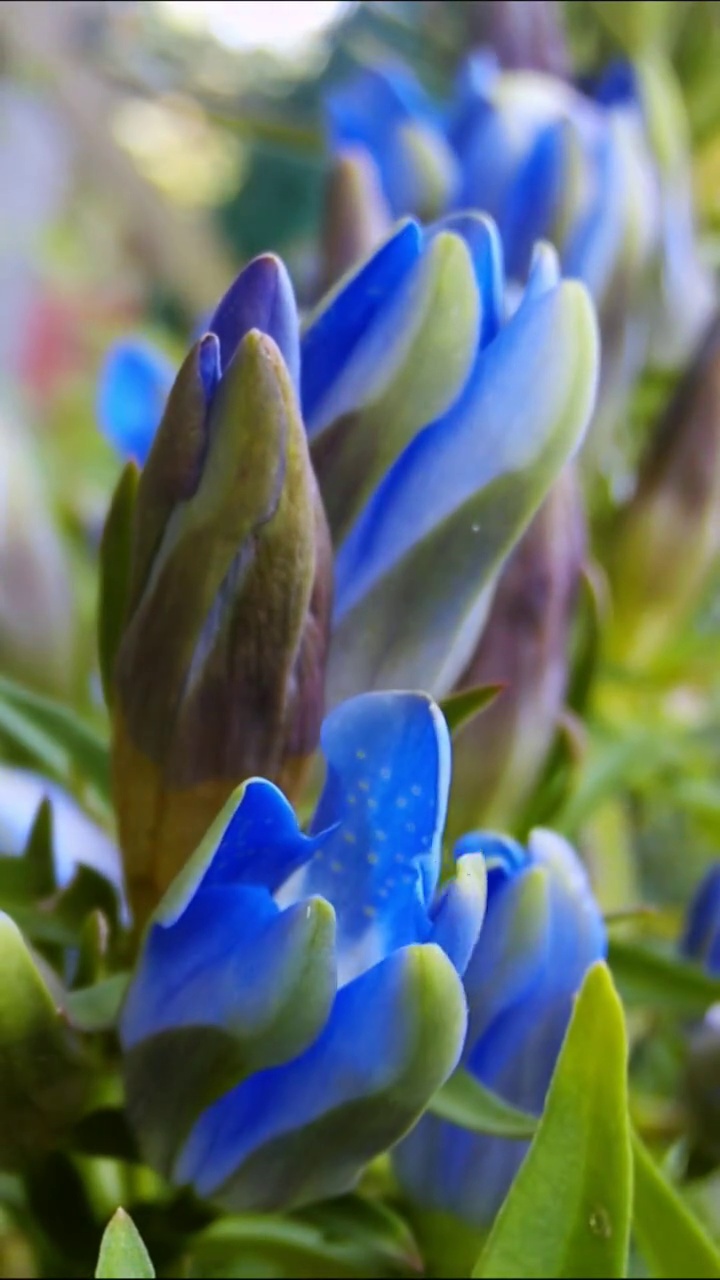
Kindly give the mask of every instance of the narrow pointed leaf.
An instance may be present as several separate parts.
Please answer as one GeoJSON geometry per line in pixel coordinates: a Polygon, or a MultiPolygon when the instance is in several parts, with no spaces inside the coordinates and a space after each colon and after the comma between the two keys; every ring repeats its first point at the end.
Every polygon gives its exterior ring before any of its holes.
{"type": "Polygon", "coordinates": [[[626,1275],[632,1196],[632,1163],[627,1098],[627,1041],[622,1008],[606,966],[600,962],[589,971],[576,1005],[536,1136],[491,1232],[473,1276],[486,1280],[522,1275],[529,1278],[620,1277],[626,1275]]]}
{"type": "Polygon", "coordinates": [[[430,1112],[451,1123],[474,1132],[515,1139],[529,1139],[536,1133],[538,1119],[511,1106],[463,1069],[456,1071],[434,1097],[428,1108],[430,1112]]]}
{"type": "Polygon", "coordinates": [[[106,1229],[101,1243],[97,1267],[95,1274],[97,1280],[151,1280],[156,1274],[149,1255],[140,1235],[130,1217],[123,1209],[119,1207],[106,1229]]]}
{"type": "Polygon", "coordinates": [[[0,914],[0,1075],[0,1162],[13,1165],[53,1144],[61,1132],[77,1118],[84,1096],[84,1076],[69,1032],[57,1010],[18,928],[8,916],[0,914]]]}
{"type": "Polygon", "coordinates": [[[53,775],[67,782],[79,775],[96,789],[103,799],[108,799],[110,794],[109,752],[105,738],[61,703],[38,694],[5,677],[0,677],[0,729],[26,750],[37,762],[53,775]]]}
{"type": "Polygon", "coordinates": [[[56,889],[53,850],[53,833],[52,808],[49,800],[45,798],[40,803],[28,837],[23,855],[23,861],[27,867],[29,882],[29,890],[32,897],[41,898],[49,895],[56,889]]]}
{"type": "Polygon", "coordinates": [[[620,939],[612,939],[609,948],[609,962],[615,979],[625,1002],[635,1006],[639,1005],[676,1013],[689,1017],[702,1017],[709,1007],[720,1000],[720,978],[713,976],[698,965],[675,956],[662,954],[640,944],[620,939]]]}
{"type": "Polygon", "coordinates": [[[720,1275],[720,1253],[658,1167],[637,1134],[633,1136],[634,1178],[633,1231],[651,1275],[661,1280],[693,1276],[701,1280],[716,1280],[720,1275]]]}
{"type": "Polygon", "coordinates": [[[492,704],[505,687],[504,683],[498,683],[482,686],[477,686],[454,693],[442,700],[440,706],[449,728],[452,734],[456,734],[479,714],[492,704]]]}
{"type": "Polygon", "coordinates": [[[107,1030],[116,1024],[120,1008],[128,985],[129,977],[128,973],[117,973],[90,986],[68,993],[64,1002],[64,1011],[71,1025],[81,1031],[88,1032],[107,1030]]]}

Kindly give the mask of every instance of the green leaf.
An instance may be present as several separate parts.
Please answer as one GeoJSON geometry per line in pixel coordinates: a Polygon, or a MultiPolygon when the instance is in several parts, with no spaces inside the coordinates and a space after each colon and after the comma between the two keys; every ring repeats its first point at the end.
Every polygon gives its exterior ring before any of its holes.
{"type": "Polygon", "coordinates": [[[52,894],[56,887],[53,848],[53,833],[52,810],[50,802],[46,797],[40,803],[27,840],[22,859],[28,869],[30,894],[34,898],[42,898],[52,894]]]}
{"type": "Polygon", "coordinates": [[[527,1139],[533,1136],[538,1126],[536,1118],[513,1107],[483,1085],[466,1071],[458,1069],[433,1097],[428,1108],[432,1113],[451,1123],[474,1132],[514,1139],[527,1139]]]}
{"type": "Polygon", "coordinates": [[[105,1230],[101,1243],[97,1267],[95,1273],[97,1280],[151,1280],[156,1274],[148,1253],[140,1235],[130,1217],[122,1208],[118,1209],[105,1230]]]}
{"type": "Polygon", "coordinates": [[[104,527],[100,548],[100,589],[98,611],[98,651],[102,684],[106,703],[109,708],[112,703],[112,686],[114,666],[124,623],[130,580],[133,522],[139,477],[139,469],[131,460],[124,469],[114,492],[104,527]]]}
{"type": "Polygon", "coordinates": [[[242,1277],[259,1275],[296,1280],[322,1280],[326,1277],[396,1277],[417,1275],[422,1272],[422,1262],[412,1234],[403,1220],[383,1205],[354,1196],[347,1196],[292,1217],[250,1214],[222,1219],[197,1237],[192,1250],[188,1280],[226,1276],[242,1277]]]}
{"type": "Polygon", "coordinates": [[[691,1017],[701,1017],[712,1004],[720,1001],[720,978],[714,977],[699,966],[673,955],[667,955],[630,941],[614,939],[609,943],[609,963],[623,999],[630,1005],[642,1005],[691,1017]]]}
{"type": "Polygon", "coordinates": [[[454,693],[445,698],[441,701],[440,706],[451,733],[455,734],[495,701],[496,697],[507,687],[502,683],[487,685],[474,687],[454,693]]]}
{"type": "Polygon", "coordinates": [[[652,1275],[660,1280],[679,1280],[683,1277],[696,1277],[700,1280],[716,1280],[720,1275],[720,1254],[694,1216],[662,1173],[638,1136],[634,1134],[632,1138],[634,1165],[633,1231],[640,1249],[652,1275]]]}
{"type": "Polygon", "coordinates": [[[60,1015],[17,926],[8,916],[0,913],[0,1120],[0,1163],[12,1166],[53,1145],[62,1131],[76,1120],[84,1102],[86,1078],[69,1030],[60,1015]]]}
{"type": "Polygon", "coordinates": [[[0,677],[0,729],[34,758],[38,764],[65,783],[71,784],[78,774],[95,788],[103,799],[110,800],[110,767],[107,741],[89,725],[61,703],[33,692],[6,677],[0,677]]]}
{"type": "Polygon", "coordinates": [[[491,1278],[523,1276],[531,1278],[620,1277],[626,1274],[631,1210],[632,1176],[627,1090],[627,1041],[622,1007],[605,964],[599,963],[588,972],[575,1008],[535,1138],[494,1225],[473,1276],[491,1278]]]}
{"type": "Polygon", "coordinates": [[[91,986],[68,993],[64,1001],[64,1010],[71,1025],[84,1032],[92,1032],[110,1029],[116,1024],[119,1012],[129,981],[129,973],[117,973],[91,986]]]}

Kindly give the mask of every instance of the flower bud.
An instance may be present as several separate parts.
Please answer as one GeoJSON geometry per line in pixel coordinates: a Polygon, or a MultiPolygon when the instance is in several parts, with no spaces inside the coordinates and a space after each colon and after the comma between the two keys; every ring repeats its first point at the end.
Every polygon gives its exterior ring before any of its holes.
{"type": "Polygon", "coordinates": [[[458,684],[458,689],[500,684],[504,687],[492,705],[458,732],[454,740],[453,788],[448,828],[451,838],[481,823],[500,827],[513,821],[536,780],[555,732],[565,697],[573,607],[585,548],[583,515],[576,477],[571,468],[565,469],[503,568],[478,648],[458,684]]]}
{"type": "Polygon", "coordinates": [[[331,565],[324,519],[317,496],[294,384],[298,357],[297,317],[291,287],[281,263],[269,256],[252,261],[220,304],[207,333],[192,349],[179,372],[139,482],[134,515],[126,617],[114,664],[113,729],[114,784],[120,835],[134,905],[140,913],[159,896],[192,851],[238,782],[259,772],[293,790],[316,745],[321,719],[331,565]]]}

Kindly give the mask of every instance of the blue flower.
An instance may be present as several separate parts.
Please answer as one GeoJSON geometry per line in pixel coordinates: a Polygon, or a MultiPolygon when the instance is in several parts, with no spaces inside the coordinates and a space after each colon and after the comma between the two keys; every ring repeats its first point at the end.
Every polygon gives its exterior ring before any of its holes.
{"type": "MultiPolygon", "coordinates": [[[[508,839],[478,832],[465,837],[455,846],[458,857],[481,851],[487,860],[488,894],[486,920],[464,978],[468,1005],[468,1032],[461,1064],[484,1084],[517,1108],[540,1114],[577,993],[588,968],[606,952],[605,930],[585,873],[573,849],[555,832],[536,830],[525,848],[508,839]]],[[[429,1115],[425,1116],[395,1152],[395,1165],[402,1187],[421,1206],[453,1214],[476,1227],[486,1227],[495,1215],[526,1152],[526,1143],[476,1135],[429,1115]]]]}
{"type": "Polygon", "coordinates": [[[458,163],[443,133],[441,115],[412,73],[398,62],[368,67],[329,92],[326,101],[329,140],[333,151],[345,152],[360,147],[374,160],[393,217],[412,214],[431,219],[443,211],[455,196],[460,180],[458,163]]]}
{"type": "Polygon", "coordinates": [[[711,867],[697,888],[688,912],[686,927],[682,942],[682,950],[685,956],[701,964],[713,973],[720,974],[720,862],[711,867]]]}
{"type": "Polygon", "coordinates": [[[150,921],[121,1021],[129,1111],[149,1160],[171,1179],[233,1210],[280,1208],[340,1194],[354,1185],[363,1166],[405,1133],[459,1059],[467,1023],[460,977],[475,946],[485,906],[485,863],[475,850],[459,857],[455,879],[437,895],[450,765],[449,735],[439,710],[424,694],[367,694],[336,709],[324,723],[322,743],[327,762],[327,780],[307,835],[283,795],[268,781],[252,778],[235,794],[150,921]]]}
{"type": "Polygon", "coordinates": [[[302,404],[311,452],[335,547],[335,603],[329,669],[329,698],[334,704],[367,688],[421,687],[440,697],[454,685],[476,647],[493,582],[505,558],[581,440],[594,405],[598,353],[594,314],[584,287],[560,278],[556,255],[548,245],[537,246],[526,290],[508,319],[501,246],[493,222],[476,214],[457,214],[424,231],[408,220],[311,315],[303,336],[301,367],[302,404]]]}

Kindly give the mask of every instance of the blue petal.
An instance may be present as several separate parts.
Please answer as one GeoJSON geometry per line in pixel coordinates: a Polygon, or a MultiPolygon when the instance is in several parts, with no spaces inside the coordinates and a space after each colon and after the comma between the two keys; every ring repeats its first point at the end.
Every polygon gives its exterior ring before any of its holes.
{"type": "Polygon", "coordinates": [[[252,779],[246,785],[242,799],[217,847],[217,851],[204,879],[206,886],[230,884],[261,885],[273,893],[300,867],[312,857],[319,842],[301,833],[294,810],[280,790],[265,779],[252,779]]]}
{"type": "Polygon", "coordinates": [[[428,912],[438,878],[450,772],[450,746],[447,726],[437,706],[421,693],[363,694],[337,708],[325,721],[320,742],[328,763],[327,780],[311,827],[319,847],[314,860],[287,890],[295,897],[318,893],[331,902],[336,912],[340,978],[345,982],[395,948],[427,938],[430,928],[428,912]]]}
{"type": "Polygon", "coordinates": [[[533,864],[548,869],[550,897],[552,961],[549,967],[546,988],[577,993],[588,968],[607,954],[607,939],[605,926],[586,871],[573,847],[560,834],[539,827],[530,833],[528,848],[533,864]]]}
{"type": "Polygon", "coordinates": [[[341,547],[336,558],[335,620],[340,622],[388,571],[467,500],[505,472],[532,465],[534,454],[542,449],[542,435],[558,418],[567,387],[568,364],[556,341],[554,315],[562,309],[562,287],[540,298],[528,297],[488,349],[481,353],[461,396],[445,415],[422,431],[390,469],[341,547]],[[535,432],[529,431],[528,404],[534,404],[535,432]],[[557,363],[554,370],[548,362],[554,353],[557,363]]]}
{"type": "Polygon", "coordinates": [[[397,165],[398,153],[396,146],[398,129],[405,121],[428,126],[440,136],[438,118],[429,99],[415,77],[399,64],[390,64],[383,67],[367,67],[344,87],[327,94],[326,103],[331,146],[335,149],[359,144],[368,149],[379,167],[383,187],[395,217],[412,211],[412,200],[408,201],[407,185],[397,165]]]}
{"type": "MultiPolygon", "coordinates": [[[[473,1133],[426,1114],[412,1132],[393,1152],[393,1161],[403,1190],[418,1204],[440,1211],[485,1229],[492,1223],[527,1152],[527,1142],[487,1137],[473,1133]]],[[[549,1015],[546,1009],[539,1017],[531,1000],[519,1006],[519,1017],[525,1027],[507,1028],[524,1047],[506,1068],[502,1081],[483,1081],[515,1104],[537,1114],[541,1111],[573,1003],[569,999],[549,1015]]]]}
{"type": "Polygon", "coordinates": [[[690,907],[684,936],[682,942],[683,953],[690,958],[702,962],[707,962],[712,947],[720,935],[720,862],[710,869],[699,885],[690,907]]]}
{"type": "Polygon", "coordinates": [[[595,192],[589,207],[574,229],[563,252],[563,268],[566,275],[577,277],[585,282],[597,304],[601,304],[617,270],[621,266],[628,215],[628,201],[634,198],[638,179],[642,178],[640,156],[634,153],[629,154],[625,131],[631,122],[618,115],[610,116],[595,151],[595,192]],[[635,187],[629,187],[628,170],[632,164],[636,169],[635,187]]]}
{"type": "Polygon", "coordinates": [[[150,344],[138,339],[126,339],[116,343],[107,353],[99,378],[97,390],[97,414],[101,430],[123,455],[143,465],[147,457],[162,416],[167,398],[175,377],[175,371],[170,361],[150,344]]]}
{"type": "Polygon", "coordinates": [[[452,214],[440,220],[429,232],[430,237],[444,230],[456,232],[465,240],[471,254],[481,302],[481,314],[479,347],[484,348],[495,338],[503,321],[505,284],[502,243],[495,223],[487,216],[470,212],[452,214]]]}
{"type": "Polygon", "coordinates": [[[304,835],[299,828],[294,811],[284,796],[275,785],[264,779],[250,779],[233,794],[196,851],[174,882],[157,909],[154,919],[165,926],[176,923],[200,891],[241,885],[258,887],[272,894],[300,867],[311,858],[320,841],[304,835]]]}
{"type": "Polygon", "coordinates": [[[265,254],[253,259],[238,276],[218,305],[209,323],[209,330],[217,336],[220,344],[222,372],[226,370],[241,341],[250,330],[256,329],[270,336],[278,346],[295,385],[299,384],[299,322],[292,284],[283,262],[273,254],[265,254]]]}
{"type": "Polygon", "coordinates": [[[302,340],[302,405],[305,422],[311,439],[338,417],[363,403],[375,365],[389,344],[402,348],[402,334],[396,331],[394,306],[399,290],[422,255],[423,236],[416,223],[409,221],[400,226],[393,234],[351,278],[343,282],[311,320],[302,340]]]}
{"type": "Polygon", "coordinates": [[[527,157],[521,165],[507,192],[500,219],[500,230],[506,254],[508,276],[522,280],[527,272],[535,242],[550,234],[560,201],[565,174],[565,142],[566,126],[564,122],[554,122],[540,131],[527,157]]]}
{"type": "Polygon", "coordinates": [[[491,832],[477,831],[468,833],[459,839],[454,846],[453,855],[456,860],[472,855],[482,855],[487,869],[489,894],[504,880],[511,878],[529,865],[530,856],[521,844],[510,837],[491,832]]]}
{"type": "Polygon", "coordinates": [[[553,246],[546,242],[538,242],[534,247],[524,299],[526,303],[540,298],[544,294],[549,292],[559,284],[561,277],[561,270],[557,253],[553,246]]]}
{"type": "Polygon", "coordinates": [[[637,81],[637,76],[635,70],[630,62],[618,59],[611,62],[605,67],[601,76],[593,88],[592,95],[597,103],[606,107],[618,105],[638,104],[640,100],[637,81]]]}
{"type": "MultiPolygon", "coordinates": [[[[417,1038],[428,1030],[418,1022],[434,1013],[417,1009],[413,979],[417,948],[408,948],[395,953],[338,993],[330,1018],[315,1044],[291,1064],[255,1075],[210,1108],[198,1123],[175,1169],[174,1181],[192,1184],[201,1195],[217,1197],[232,1209],[269,1208],[341,1194],[352,1186],[366,1161],[397,1139],[426,1100],[416,1096],[412,1081],[403,1079],[416,1054],[417,1038]],[[303,1142],[303,1131],[324,1120],[323,1142],[303,1142]],[[368,1108],[365,1114],[358,1107],[364,1102],[368,1108]]],[[[453,1033],[443,1027],[443,1036],[454,1040],[458,1055],[465,1025],[456,1025],[453,1033]]]]}
{"type": "MultiPolygon", "coordinates": [[[[549,950],[550,897],[547,873],[527,864],[523,869],[508,877],[501,873],[489,879],[486,916],[478,942],[465,974],[465,982],[469,1011],[469,1026],[465,1057],[479,1071],[485,1060],[485,1046],[488,1034],[497,1018],[526,999],[537,983],[539,973],[545,966],[549,950]]],[[[498,1050],[499,1063],[512,1056],[515,1046],[508,1040],[498,1050]]]]}
{"type": "Polygon", "coordinates": [[[200,889],[178,921],[170,925],[152,924],[122,1014],[120,1033],[125,1051],[146,1038],[175,1027],[225,1025],[248,1017],[248,1005],[261,1009],[275,976],[273,967],[288,931],[289,911],[281,914],[266,889],[226,886],[200,889]]]}
{"type": "Polygon", "coordinates": [[[475,854],[469,854],[459,859],[456,866],[455,875],[432,910],[432,929],[429,940],[441,947],[461,976],[465,972],[477,942],[485,913],[487,889],[487,878],[484,858],[475,854]]]}

